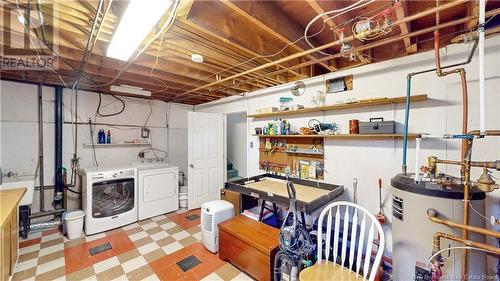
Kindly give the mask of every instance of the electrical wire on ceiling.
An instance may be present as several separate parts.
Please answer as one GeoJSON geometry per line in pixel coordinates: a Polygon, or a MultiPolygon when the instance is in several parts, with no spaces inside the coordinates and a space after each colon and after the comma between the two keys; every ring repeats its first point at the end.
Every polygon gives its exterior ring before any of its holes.
{"type": "MultiPolygon", "coordinates": [[[[198,83],[217,75],[219,75],[227,71],[248,63],[260,58],[269,58],[274,57],[278,55],[284,51],[288,46],[295,44],[301,40],[304,39],[308,41],[307,39],[312,38],[320,34],[325,29],[327,20],[323,20],[323,24],[321,29],[315,33],[307,36],[307,30],[304,35],[294,41],[287,44],[280,50],[274,54],[264,55],[259,55],[251,58],[240,63],[224,69],[212,74],[206,76],[194,82],[184,86],[179,90],[183,90],[189,87],[196,86],[198,83]]],[[[382,11],[386,10],[388,7],[393,5],[393,2],[389,2],[389,3],[380,8],[375,11],[369,12],[359,16],[355,17],[344,22],[336,26],[336,28],[331,30],[333,31],[340,30],[344,26],[362,17],[362,16],[366,16],[375,12],[377,16],[382,11]]],[[[215,90],[215,92],[226,89],[229,87],[226,87],[215,90]]],[[[366,0],[361,0],[357,2],[368,1],[366,0]]],[[[373,0],[370,0],[370,4],[373,0]]],[[[312,45],[308,43],[312,48],[312,45]]]]}
{"type": "MultiPolygon", "coordinates": [[[[248,79],[243,81],[236,84],[234,85],[237,86],[250,82],[248,81],[253,81],[262,77],[264,77],[272,75],[276,75],[283,72],[282,70],[277,70],[279,71],[274,71],[270,73],[260,75],[260,76],[248,79]]],[[[464,30],[462,30],[455,32],[447,34],[448,35],[460,33],[467,32],[470,30],[468,29],[464,30]]],[[[224,86],[220,88],[213,91],[218,91],[226,89],[227,87],[224,86]]],[[[402,53],[412,46],[410,45],[400,52],[401,53],[402,53]]],[[[432,41],[430,40],[423,40],[416,43],[421,43],[429,41],[432,41]]]]}
{"type": "Polygon", "coordinates": [[[165,30],[162,35],[157,50],[155,58],[155,61],[151,69],[150,73],[150,77],[153,78],[153,73],[157,64],[158,64],[160,52],[162,48],[164,36],[165,36],[167,30],[165,30]]]}
{"type": "MultiPolygon", "coordinates": [[[[88,87],[95,87],[99,92],[99,87],[103,87],[112,84],[130,65],[137,57],[145,51],[149,45],[157,38],[160,33],[166,32],[173,23],[173,20],[178,11],[179,5],[180,0],[177,0],[175,3],[174,11],[166,22],[162,27],[160,31],[155,34],[155,35],[137,54],[117,75],[113,77],[111,81],[107,83],[102,83],[95,81],[91,78],[86,76],[84,72],[80,72],[79,69],[72,64],[65,58],[63,57],[51,47],[49,43],[44,38],[39,36],[35,29],[35,34],[38,40],[42,41],[47,48],[56,56],[60,59],[71,68],[81,74],[81,78],[76,79],[79,81],[83,78],[93,84],[83,84],[78,81],[78,86],[80,85],[88,87]]],[[[50,67],[46,66],[50,70],[57,75],[62,83],[66,88],[70,88],[65,80],[61,77],[59,73],[50,67]]],[[[165,89],[159,91],[165,91],[169,88],[167,84],[163,81],[154,77],[152,78],[160,82],[165,86],[165,89]]],[[[104,17],[107,13],[109,9],[111,3],[109,3],[98,30],[99,32],[101,26],[104,21],[104,17]]],[[[32,44],[40,59],[40,55],[38,49],[30,37],[31,44],[32,44]]],[[[18,0],[16,2],[19,14],[23,17],[23,14],[19,5],[18,0]]],[[[97,40],[97,36],[95,36],[92,45],[93,46],[97,40]]],[[[25,33],[30,34],[25,26],[25,33]]],[[[88,63],[88,59],[86,59],[84,64],[88,63]]],[[[41,46],[39,46],[40,50],[43,50],[41,46]]]]}
{"type": "Polygon", "coordinates": [[[95,42],[96,42],[101,29],[104,23],[104,20],[107,13],[108,12],[112,2],[112,0],[110,1],[101,21],[97,30],[97,34],[95,36],[95,40],[93,40],[96,27],[99,20],[100,11],[103,5],[104,0],[100,0],[97,8],[96,9],[96,13],[93,24],[85,47],[83,56],[80,65],[78,73],[78,78],[73,85],[73,89],[77,88],[79,84],[83,77],[83,73],[84,73],[88,64],[88,60],[92,54],[93,47],[95,42]]]}
{"type": "MultiPolygon", "coordinates": [[[[26,24],[23,24],[23,29],[24,27],[25,33],[29,35],[28,36],[29,40],[35,51],[39,60],[41,60],[41,57],[37,47],[33,41],[32,38],[30,31],[27,29],[26,24]]],[[[56,74],[62,83],[67,88],[69,88],[67,84],[63,78],[61,77],[59,73],[46,64],[44,66],[51,71],[56,74]]],[[[19,4],[19,0],[16,0],[16,4],[18,12],[20,17],[25,19],[27,21],[31,20],[30,19],[30,18],[25,16],[22,12],[19,4]]],[[[41,49],[41,46],[38,47],[41,49]]]]}
{"type": "MultiPolygon", "coordinates": [[[[206,76],[190,84],[184,86],[179,89],[183,90],[187,88],[187,87],[194,86],[200,82],[202,82],[205,80],[221,74],[235,68],[249,63],[257,59],[264,58],[269,58],[274,57],[278,55],[284,51],[285,49],[291,45],[295,44],[304,38],[304,36],[301,37],[292,42],[287,43],[283,48],[276,52],[272,54],[264,55],[260,55],[256,56],[237,64],[206,76]]],[[[314,34],[309,36],[309,37],[313,37],[315,36],[324,30],[325,26],[324,24],[321,30],[314,34]]]]}
{"type": "Polygon", "coordinates": [[[387,19],[387,16],[383,24],[380,24],[378,20],[373,20],[366,17],[359,20],[352,25],[352,33],[354,37],[363,42],[365,41],[372,40],[376,39],[385,35],[392,31],[391,24],[387,19]],[[363,28],[368,28],[367,31],[358,32],[358,30],[363,30],[363,28]],[[371,32],[371,30],[377,30],[377,32],[371,32]],[[361,27],[363,25],[366,27],[361,27]]]}
{"type": "MultiPolygon", "coordinates": [[[[413,46],[409,45],[397,52],[395,51],[390,54],[389,57],[394,57],[392,58],[398,57],[404,53],[413,46]]],[[[461,34],[468,31],[468,29],[464,29],[460,30],[444,34],[440,37],[451,37],[456,35],[457,34],[461,34]]],[[[359,55],[370,59],[374,61],[383,61],[387,59],[378,59],[368,55],[359,53],[359,55]]],[[[427,39],[418,41],[414,44],[422,44],[422,43],[434,41],[433,37],[427,39]]],[[[466,53],[470,53],[470,51],[469,51],[466,53]]],[[[469,49],[470,50],[470,46],[469,49]]]]}
{"type": "Polygon", "coordinates": [[[121,74],[126,71],[131,64],[158,38],[162,33],[167,31],[173,24],[176,16],[178,12],[181,0],[175,0],[172,11],[169,16],[169,17],[162,26],[159,31],[157,31],[151,39],[134,55],[132,59],[130,59],[127,63],[109,82],[96,85],[89,85],[92,87],[102,87],[112,85],[121,74]]]}
{"type": "MultiPolygon", "coordinates": [[[[292,42],[287,43],[283,48],[273,54],[264,55],[260,55],[256,56],[237,64],[206,76],[180,88],[180,90],[184,90],[188,87],[196,86],[198,83],[210,78],[214,76],[216,77],[221,74],[242,65],[248,64],[248,63],[260,58],[269,58],[274,57],[278,55],[284,51],[285,49],[291,45],[295,44],[306,37],[302,36],[301,37],[292,42]]],[[[326,25],[324,22],[321,30],[311,35],[306,36],[310,38],[311,38],[319,34],[325,29],[326,25]]],[[[190,97],[185,97],[176,101],[182,101],[189,98],[190,97]]],[[[220,91],[219,89],[215,91],[220,91]]],[[[227,89],[228,87],[224,88],[227,89]]]]}
{"type": "MultiPolygon", "coordinates": [[[[337,17],[351,11],[358,9],[367,5],[375,1],[376,0],[360,0],[355,3],[354,3],[349,6],[344,8],[321,13],[319,14],[308,23],[304,31],[304,36],[305,40],[307,43],[311,48],[315,48],[315,46],[307,39],[307,35],[310,27],[319,19],[323,17],[332,14],[336,14],[323,21],[324,23],[327,21],[337,17]],[[366,2],[364,3],[361,2],[366,2]]],[[[329,54],[322,51],[317,51],[321,54],[327,56],[331,54],[329,54]]]]}

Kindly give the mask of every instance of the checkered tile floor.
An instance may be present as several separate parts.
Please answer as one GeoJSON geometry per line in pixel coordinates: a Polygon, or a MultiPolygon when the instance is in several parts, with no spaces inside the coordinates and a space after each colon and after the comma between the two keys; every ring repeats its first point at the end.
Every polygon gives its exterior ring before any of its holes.
{"type": "Polygon", "coordinates": [[[230,264],[218,259],[218,256],[207,251],[200,242],[200,209],[182,213],[175,212],[142,221],[104,233],[88,236],[83,236],[74,240],[69,240],[60,233],[59,229],[52,229],[36,233],[30,233],[28,239],[19,241],[19,258],[12,280],[155,280],[253,280],[230,264]],[[89,249],[110,242],[112,249],[93,255],[89,255],[89,249]],[[181,262],[188,262],[187,266],[181,262]]]}

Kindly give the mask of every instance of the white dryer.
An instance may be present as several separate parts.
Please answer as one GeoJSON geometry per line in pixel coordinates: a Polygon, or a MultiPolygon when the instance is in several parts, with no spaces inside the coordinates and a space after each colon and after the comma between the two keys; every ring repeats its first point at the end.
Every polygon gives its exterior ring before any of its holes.
{"type": "Polygon", "coordinates": [[[141,220],[178,210],[179,209],[178,188],[178,168],[174,166],[163,163],[148,163],[140,162],[131,164],[136,167],[136,175],[138,183],[138,219],[141,220]]]}
{"type": "Polygon", "coordinates": [[[90,167],[83,170],[83,175],[82,179],[83,187],[83,208],[85,212],[85,233],[89,235],[105,231],[132,223],[137,221],[137,184],[135,176],[135,169],[129,166],[121,167],[90,167]]]}

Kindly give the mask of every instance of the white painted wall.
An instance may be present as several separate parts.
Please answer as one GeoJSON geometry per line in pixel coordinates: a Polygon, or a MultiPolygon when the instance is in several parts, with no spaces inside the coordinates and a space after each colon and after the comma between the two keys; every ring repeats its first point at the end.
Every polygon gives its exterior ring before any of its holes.
{"type": "MultiPolygon", "coordinates": [[[[178,165],[182,171],[187,159],[187,152],[183,144],[187,143],[187,111],[193,108],[175,104],[168,104],[161,101],[152,101],[134,98],[123,98],[126,103],[126,108],[123,113],[113,117],[100,117],[95,114],[98,101],[98,94],[90,92],[80,91],[78,95],[78,122],[87,122],[88,118],[97,123],[109,123],[113,126],[96,126],[94,141],[97,142],[97,133],[99,129],[111,130],[113,142],[118,142],[141,138],[140,127],[127,127],[121,125],[132,125],[143,126],[151,109],[152,113],[146,125],[151,131],[150,141],[155,148],[171,152],[171,164],[178,165]],[[168,123],[172,124],[170,132],[167,128],[168,123]]],[[[0,156],[3,172],[13,171],[21,175],[31,175],[35,174],[38,158],[38,126],[37,85],[18,83],[7,81],[0,81],[1,127],[1,152],[0,156]]],[[[54,181],[54,87],[43,87],[44,133],[44,151],[45,185],[53,185],[54,181]]],[[[100,166],[124,165],[137,160],[137,153],[147,147],[103,147],[96,149],[96,155],[100,166]]],[[[83,143],[90,143],[90,133],[88,124],[78,125],[78,154],[81,168],[93,166],[92,148],[84,148],[83,143]]],[[[73,151],[73,132],[71,124],[63,124],[63,166],[69,169],[73,151]]],[[[121,104],[108,95],[102,95],[102,113],[110,113],[115,112],[121,108],[121,104]]],[[[63,93],[64,111],[64,122],[71,122],[71,105],[72,91],[65,89],[63,93]]],[[[46,190],[45,201],[46,209],[51,209],[51,203],[53,199],[53,190],[46,190]]],[[[39,193],[35,191],[35,197],[31,212],[37,212],[39,208],[39,193]]],[[[70,209],[77,207],[77,196],[71,196],[70,209]]],[[[145,157],[154,157],[151,153],[147,153],[145,157]]],[[[163,153],[157,152],[158,157],[163,157],[163,153]]]]}
{"type": "Polygon", "coordinates": [[[232,113],[227,115],[226,123],[227,133],[226,131],[227,147],[227,157],[233,165],[235,169],[237,169],[241,177],[247,177],[247,156],[246,152],[247,140],[247,121],[244,116],[247,112],[238,112],[236,113],[232,113]]]}
{"type": "MultiPolygon", "coordinates": [[[[402,141],[384,140],[328,140],[325,144],[325,181],[346,186],[345,198],[352,200],[352,179],[356,176],[359,180],[358,203],[368,208],[373,212],[378,212],[377,179],[383,179],[383,189],[384,211],[389,219],[387,236],[389,245],[391,245],[390,227],[391,223],[390,186],[390,178],[401,171],[402,141]]],[[[295,102],[309,106],[312,95],[324,90],[324,80],[331,78],[352,74],[354,78],[353,91],[327,95],[326,103],[330,104],[350,98],[363,99],[367,98],[404,96],[406,91],[406,74],[411,72],[433,68],[434,58],[432,51],[410,56],[316,77],[305,80],[307,86],[305,95],[295,98],[295,102]]],[[[413,78],[412,94],[427,93],[431,100],[412,104],[409,131],[415,133],[443,134],[460,132],[461,124],[461,102],[460,79],[455,75],[438,79],[434,72],[413,78]]],[[[404,104],[394,105],[384,105],[310,114],[287,116],[293,128],[305,127],[309,118],[316,118],[322,121],[339,123],[342,133],[348,133],[348,120],[355,119],[366,121],[371,117],[383,117],[387,120],[395,120],[400,123],[396,132],[401,133],[404,120],[404,104]]],[[[287,84],[250,93],[243,97],[233,97],[197,106],[196,111],[224,113],[238,111],[246,111],[252,113],[261,108],[279,105],[278,100],[281,96],[293,97],[289,90],[291,85],[287,84]]],[[[500,129],[500,73],[498,69],[500,62],[500,36],[486,39],[486,57],[487,129],[500,129]]],[[[467,72],[469,95],[469,129],[478,129],[478,60],[476,51],[473,61],[465,67],[467,72]]],[[[448,159],[459,159],[460,144],[456,141],[424,140],[422,144],[420,165],[425,165],[426,157],[433,155],[448,159]]],[[[255,127],[261,127],[271,119],[248,119],[248,142],[247,153],[248,177],[261,173],[258,164],[258,138],[251,135],[255,127]]],[[[493,160],[500,159],[500,138],[475,141],[472,158],[479,160],[493,160]]],[[[469,45],[454,45],[441,50],[443,65],[465,61],[469,45]]],[[[486,195],[487,215],[500,216],[500,190],[486,195]]],[[[414,141],[410,141],[408,155],[409,172],[414,170],[414,141]]],[[[440,166],[445,172],[456,173],[457,168],[440,166]]],[[[472,178],[476,180],[481,171],[475,170],[472,178]]],[[[489,268],[497,267],[491,258],[489,268]]],[[[495,176],[499,177],[500,173],[494,172],[495,176]]],[[[496,245],[495,241],[491,239],[490,243],[496,245]]]]}
{"type": "Polygon", "coordinates": [[[169,127],[168,136],[169,162],[173,165],[179,167],[179,171],[185,173],[185,185],[187,185],[187,168],[188,156],[187,158],[188,149],[187,145],[188,141],[187,124],[187,112],[192,111],[194,107],[180,104],[169,103],[167,109],[167,115],[169,127]]]}

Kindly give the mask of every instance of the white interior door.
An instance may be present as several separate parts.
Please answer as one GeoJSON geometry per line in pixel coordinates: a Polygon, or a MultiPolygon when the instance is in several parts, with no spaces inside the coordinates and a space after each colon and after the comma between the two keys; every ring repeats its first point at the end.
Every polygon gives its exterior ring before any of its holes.
{"type": "Polygon", "coordinates": [[[192,209],[199,208],[205,202],[219,199],[219,190],[223,187],[224,167],[224,152],[223,148],[224,144],[224,125],[224,118],[222,114],[210,113],[188,112],[188,209],[192,209]]]}

